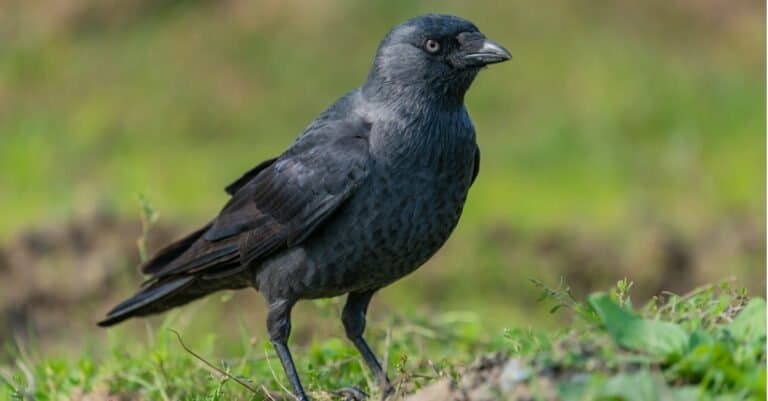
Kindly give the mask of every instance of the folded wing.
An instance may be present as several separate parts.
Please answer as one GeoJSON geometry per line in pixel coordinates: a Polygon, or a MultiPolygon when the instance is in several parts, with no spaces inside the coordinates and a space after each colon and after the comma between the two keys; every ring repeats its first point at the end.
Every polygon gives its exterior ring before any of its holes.
{"type": "Polygon", "coordinates": [[[368,132],[370,126],[359,121],[343,121],[320,124],[308,130],[288,151],[276,160],[262,163],[227,188],[233,195],[217,217],[209,225],[174,245],[168,246],[166,254],[160,253],[145,265],[142,271],[154,275],[152,280],[181,275],[209,275],[220,277],[225,271],[235,273],[239,266],[251,264],[277,251],[300,243],[313,233],[315,229],[346,201],[367,175],[369,158],[368,147],[368,132]]]}

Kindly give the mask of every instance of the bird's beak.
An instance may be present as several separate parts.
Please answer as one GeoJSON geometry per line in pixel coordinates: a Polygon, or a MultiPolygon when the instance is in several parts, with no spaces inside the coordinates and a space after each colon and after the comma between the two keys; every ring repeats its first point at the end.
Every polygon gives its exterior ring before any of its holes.
{"type": "Polygon", "coordinates": [[[485,65],[503,62],[508,60],[512,57],[509,51],[499,44],[489,39],[483,39],[481,47],[478,49],[472,50],[464,55],[464,59],[468,64],[477,65],[485,65]]]}

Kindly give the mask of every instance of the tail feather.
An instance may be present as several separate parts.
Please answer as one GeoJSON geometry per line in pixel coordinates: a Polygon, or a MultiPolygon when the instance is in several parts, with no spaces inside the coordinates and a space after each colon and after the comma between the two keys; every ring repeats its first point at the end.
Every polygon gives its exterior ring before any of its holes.
{"type": "Polygon", "coordinates": [[[239,244],[233,241],[212,244],[200,237],[210,228],[209,224],[169,245],[161,250],[141,267],[142,272],[151,276],[142,285],[141,289],[133,296],[114,307],[98,325],[104,327],[113,325],[133,317],[144,316],[162,312],[177,306],[183,305],[213,292],[225,289],[245,287],[248,283],[242,274],[243,270],[239,256],[239,244]]]}
{"type": "Polygon", "coordinates": [[[106,318],[98,323],[99,326],[105,327],[113,325],[132,317],[146,315],[155,312],[158,308],[157,301],[162,304],[162,300],[170,298],[189,285],[195,280],[195,277],[188,276],[173,279],[172,281],[152,284],[142,290],[132,297],[116,306],[107,314],[106,318]]]}

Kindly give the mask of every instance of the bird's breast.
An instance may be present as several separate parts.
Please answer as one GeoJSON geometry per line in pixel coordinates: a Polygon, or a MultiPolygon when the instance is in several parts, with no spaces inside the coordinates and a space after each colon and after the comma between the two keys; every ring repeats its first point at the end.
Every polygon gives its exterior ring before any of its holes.
{"type": "Polygon", "coordinates": [[[452,162],[441,166],[427,166],[415,163],[405,169],[382,163],[373,165],[368,178],[337,214],[338,218],[310,243],[307,247],[318,276],[323,282],[319,287],[331,288],[340,293],[357,290],[384,286],[415,270],[437,251],[447,239],[459,220],[471,181],[474,158],[474,142],[463,152],[457,152],[452,162]]]}

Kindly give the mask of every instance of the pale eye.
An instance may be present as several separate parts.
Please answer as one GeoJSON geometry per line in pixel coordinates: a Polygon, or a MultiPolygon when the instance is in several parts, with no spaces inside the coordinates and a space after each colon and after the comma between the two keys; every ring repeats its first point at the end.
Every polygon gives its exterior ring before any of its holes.
{"type": "Polygon", "coordinates": [[[438,41],[431,39],[430,39],[425,42],[425,48],[428,52],[433,53],[437,53],[440,49],[440,45],[438,41]]]}

